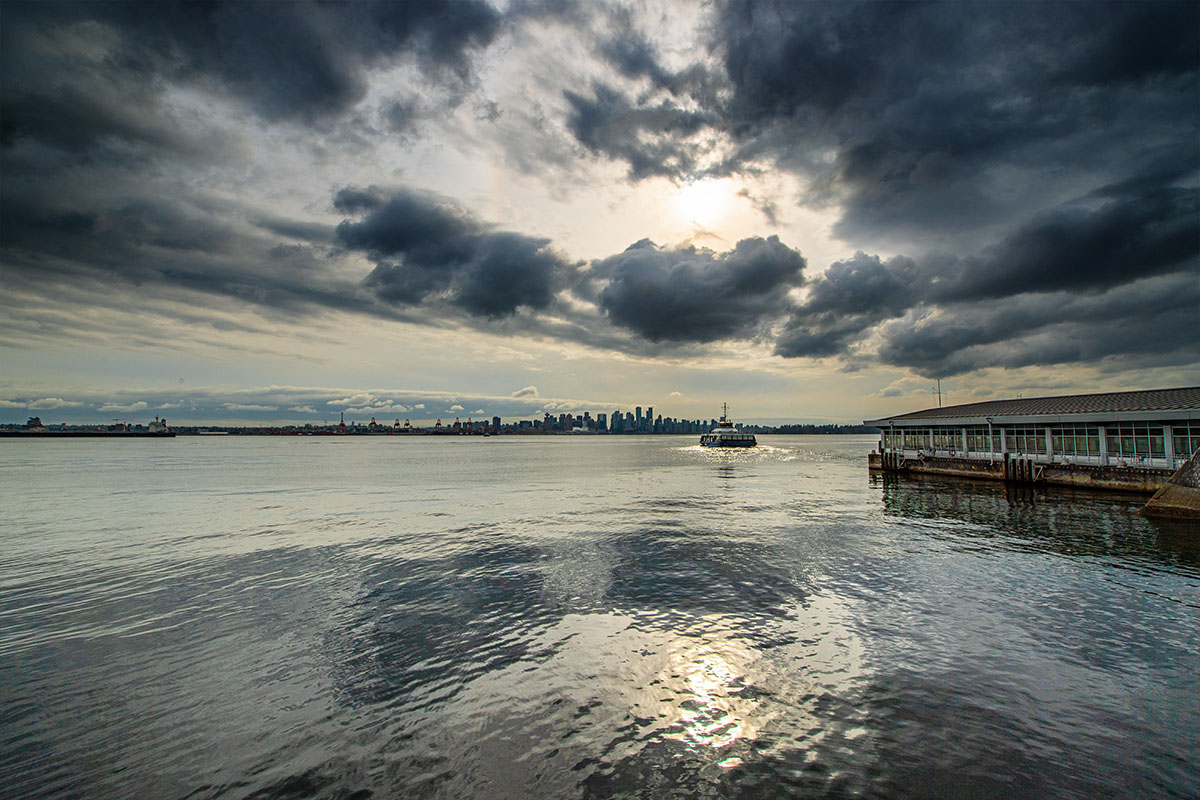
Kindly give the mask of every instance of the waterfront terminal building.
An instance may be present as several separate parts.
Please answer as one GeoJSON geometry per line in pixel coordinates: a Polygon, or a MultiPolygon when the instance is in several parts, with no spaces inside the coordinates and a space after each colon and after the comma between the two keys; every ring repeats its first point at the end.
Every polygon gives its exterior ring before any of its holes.
{"type": "Polygon", "coordinates": [[[880,450],[871,454],[870,469],[888,472],[925,472],[1018,481],[1155,491],[1200,448],[1200,387],[1181,388],[991,401],[935,408],[863,422],[881,429],[880,450]]]}

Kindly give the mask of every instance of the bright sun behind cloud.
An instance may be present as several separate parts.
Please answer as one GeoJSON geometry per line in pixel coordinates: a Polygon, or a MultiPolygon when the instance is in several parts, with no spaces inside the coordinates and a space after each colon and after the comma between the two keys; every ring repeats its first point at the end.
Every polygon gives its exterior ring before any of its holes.
{"type": "Polygon", "coordinates": [[[730,211],[736,198],[738,189],[735,183],[728,179],[713,180],[705,179],[683,185],[673,199],[672,203],[675,213],[686,223],[706,228],[716,227],[730,211]]]}

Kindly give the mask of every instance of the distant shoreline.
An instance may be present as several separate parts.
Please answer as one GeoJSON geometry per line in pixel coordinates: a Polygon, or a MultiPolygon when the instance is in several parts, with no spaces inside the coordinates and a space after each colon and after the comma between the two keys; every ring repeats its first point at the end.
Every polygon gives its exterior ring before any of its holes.
{"type": "Polygon", "coordinates": [[[74,430],[38,430],[0,429],[0,437],[11,438],[174,438],[177,434],[172,431],[159,432],[141,431],[74,430]]]}
{"type": "MultiPolygon", "coordinates": [[[[312,436],[345,438],[362,437],[394,437],[403,438],[418,437],[497,436],[595,436],[606,437],[647,436],[693,436],[689,433],[615,433],[604,431],[543,431],[535,429],[525,429],[514,431],[467,431],[412,429],[408,431],[378,430],[354,430],[287,428],[266,427],[255,428],[193,427],[187,426],[164,432],[92,430],[54,430],[0,429],[0,438],[173,438],[179,436],[312,436]]],[[[743,430],[761,435],[858,435],[877,434],[879,430],[865,426],[806,426],[770,428],[763,426],[746,426],[743,430]]]]}

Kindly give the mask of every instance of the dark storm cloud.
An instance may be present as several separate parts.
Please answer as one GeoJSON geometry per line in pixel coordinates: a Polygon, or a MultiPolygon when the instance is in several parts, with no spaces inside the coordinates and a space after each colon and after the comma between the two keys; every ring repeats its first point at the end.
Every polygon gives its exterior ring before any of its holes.
{"type": "Polygon", "coordinates": [[[597,53],[633,84],[597,84],[590,93],[567,91],[569,132],[590,151],[627,164],[633,179],[664,176],[680,179],[706,174],[783,166],[807,179],[810,201],[834,204],[843,211],[834,233],[851,241],[888,235],[919,243],[932,234],[957,236],[960,244],[979,248],[978,231],[994,239],[1013,214],[1024,214],[1068,192],[1138,181],[1162,188],[1196,173],[1199,152],[1196,144],[1200,9],[1195,3],[858,3],[729,0],[716,4],[709,45],[719,62],[698,59],[684,70],[667,70],[657,49],[626,15],[613,14],[612,33],[598,42],[597,53]],[[733,143],[715,165],[699,155],[717,155],[716,136],[733,143]]]}
{"type": "MultiPolygon", "coordinates": [[[[150,186],[114,185],[107,194],[66,197],[57,183],[0,198],[0,239],[8,288],[45,295],[48,305],[83,302],[125,310],[167,298],[212,311],[250,306],[262,317],[296,317],[331,310],[438,325],[448,321],[504,335],[532,335],[628,352],[646,352],[647,339],[680,353],[697,343],[760,334],[763,327],[787,311],[786,288],[800,284],[804,259],[776,240],[748,239],[729,252],[660,249],[647,244],[590,265],[570,261],[550,246],[549,239],[498,229],[444,198],[418,191],[345,188],[332,197],[333,208],[348,217],[335,227],[272,215],[199,194],[171,198],[150,186]],[[347,254],[364,253],[374,264],[364,277],[347,254]],[[665,305],[660,298],[672,292],[678,295],[665,305]]],[[[54,324],[66,333],[78,329],[64,320],[54,324]]]]}
{"type": "Polygon", "coordinates": [[[719,253],[693,247],[674,249],[659,248],[649,241],[638,242],[622,253],[593,263],[593,272],[610,280],[599,296],[600,305],[614,323],[631,330],[649,340],[703,342],[744,337],[780,315],[788,306],[787,290],[803,283],[804,257],[774,237],[743,239],[729,252],[719,253]]]}
{"type": "Polygon", "coordinates": [[[666,67],[657,46],[639,29],[631,11],[624,6],[599,12],[600,22],[595,45],[595,55],[635,85],[627,87],[595,80],[587,93],[570,88],[563,93],[568,105],[567,130],[577,142],[595,154],[628,164],[630,179],[637,180],[658,176],[682,180],[709,170],[699,164],[713,146],[712,136],[723,128],[720,116],[724,110],[720,95],[726,84],[703,59],[674,71],[666,67]]]}
{"type": "Polygon", "coordinates": [[[1200,194],[1194,189],[1178,188],[1125,197],[1094,209],[1065,207],[1039,215],[978,257],[965,260],[959,270],[931,292],[932,299],[951,301],[1002,297],[1023,292],[1098,289],[1126,283],[1138,278],[1185,269],[1196,271],[1200,250],[1200,194]]]}
{"type": "Polygon", "coordinates": [[[1196,70],[1197,45],[1200,40],[1200,12],[1195,3],[1185,2],[1114,3],[1106,3],[1099,6],[1100,13],[1083,9],[1071,9],[1084,12],[1074,19],[1091,35],[1085,40],[1067,40],[1060,73],[1065,77],[1089,85],[1137,82],[1159,76],[1188,74],[1196,70]]]}
{"type": "Polygon", "coordinates": [[[10,147],[28,138],[65,151],[82,151],[109,140],[138,144],[179,153],[197,154],[200,150],[199,143],[157,118],[158,95],[141,87],[115,80],[114,74],[92,73],[71,84],[48,87],[41,91],[12,87],[9,80],[3,80],[3,96],[0,100],[0,147],[10,147]]]}
{"type": "MultiPolygon", "coordinates": [[[[566,2],[516,2],[501,12],[478,0],[414,3],[8,3],[0,27],[0,239],[6,282],[45,295],[96,292],[128,306],[132,294],[194,292],[253,305],[264,314],[335,310],[569,341],[633,352],[699,352],[699,342],[764,337],[784,321],[775,348],[781,356],[880,361],[934,375],[986,367],[1096,360],[1108,353],[1193,354],[1182,332],[1198,328],[1200,140],[1200,7],[1195,3],[883,3],[722,0],[702,30],[711,38],[682,66],[677,43],[649,37],[635,11],[566,2]],[[508,136],[513,158],[529,176],[570,171],[582,152],[626,166],[632,180],[774,170],[799,178],[805,203],[840,214],[832,230],[852,250],[909,254],[885,259],[859,252],[810,282],[801,307],[788,294],[803,283],[804,259],[773,237],[745,239],[728,253],[639,244],[585,266],[571,262],[542,237],[493,227],[448,199],[409,190],[344,189],[333,200],[342,224],[292,218],[203,194],[210,168],[233,163],[225,197],[260,191],[240,170],[259,143],[255,130],[209,116],[208,97],[234,101],[267,136],[294,131],[333,158],[332,130],[362,124],[358,146],[372,147],[372,136],[407,142],[477,87],[474,56],[495,42],[503,27],[529,23],[536,35],[571,30],[599,63],[531,78],[555,99],[530,91],[528,106],[473,96],[482,135],[508,136]],[[420,86],[374,87],[372,108],[361,107],[374,72],[400,65],[417,69],[420,86]]],[[[783,203],[746,192],[774,225],[790,219],[783,203]]]]}
{"type": "Polygon", "coordinates": [[[256,209],[237,207],[226,201],[209,200],[199,194],[178,198],[156,193],[153,188],[114,183],[110,194],[66,196],[56,182],[39,189],[30,185],[25,192],[5,192],[0,198],[0,245],[8,287],[35,288],[51,298],[87,286],[94,294],[94,303],[126,308],[136,307],[144,298],[170,296],[184,290],[251,303],[266,311],[297,311],[323,308],[371,312],[371,304],[354,283],[336,275],[328,251],[330,229],[308,222],[264,217],[256,209]]]}
{"type": "Polygon", "coordinates": [[[824,274],[813,281],[806,303],[794,312],[776,342],[776,353],[788,357],[825,357],[848,353],[851,344],[867,330],[881,321],[902,315],[917,299],[915,288],[920,279],[918,267],[910,258],[894,257],[885,265],[879,257],[858,252],[853,258],[834,263],[824,274]]]}
{"type": "Polygon", "coordinates": [[[1195,3],[981,3],[768,3],[736,0],[721,4],[715,40],[733,94],[723,118],[745,157],[769,157],[807,172],[815,195],[839,202],[844,213],[834,231],[844,237],[910,231],[964,231],[1003,223],[1003,215],[1023,211],[1052,185],[1130,179],[1157,168],[1167,156],[1195,171],[1200,9],[1195,3]],[[813,148],[833,151],[832,162],[812,161],[813,148]]]}
{"type": "Polygon", "coordinates": [[[1128,355],[1155,358],[1181,357],[1186,363],[1200,358],[1200,339],[1195,335],[1200,323],[1200,282],[1194,272],[1163,278],[1155,278],[1092,295],[1056,293],[1020,296],[999,304],[967,304],[936,312],[914,313],[883,326],[879,359],[887,364],[911,368],[928,377],[944,377],[990,367],[1008,367],[1096,361],[1128,355]]]}
{"type": "Polygon", "coordinates": [[[708,124],[707,115],[700,112],[682,109],[670,99],[651,104],[634,101],[622,93],[604,84],[595,84],[589,97],[572,91],[564,92],[571,109],[566,125],[578,142],[594,153],[628,163],[631,178],[638,179],[654,176],[679,177],[695,171],[695,158],[687,140],[708,124]]]}
{"type": "MultiPolygon", "coordinates": [[[[886,262],[859,252],[853,259],[836,263],[813,283],[806,303],[795,311],[777,342],[776,353],[789,357],[849,355],[857,342],[879,323],[923,306],[927,310],[910,318],[910,327],[899,324],[883,327],[882,359],[921,368],[974,343],[974,338],[983,335],[989,344],[1026,330],[1042,328],[1060,321],[1061,292],[1092,293],[1130,284],[1158,275],[1175,275],[1200,285],[1200,206],[1197,190],[1172,189],[1125,197],[1094,207],[1071,206],[1040,214],[979,254],[963,259],[929,256],[919,262],[900,256],[886,262]],[[937,326],[923,321],[929,308],[953,309],[937,326]],[[998,323],[1001,318],[1021,321],[1009,327],[998,323]],[[985,318],[993,321],[983,328],[975,323],[985,318]],[[998,316],[996,306],[1006,310],[998,316]]],[[[1114,306],[1107,312],[1117,328],[1137,321],[1145,306],[1114,306]]],[[[1064,350],[1058,346],[1043,351],[1044,363],[1055,363],[1064,350]]],[[[1200,306],[1195,306],[1192,315],[1200,319],[1200,306]]]]}
{"type": "Polygon", "coordinates": [[[415,129],[421,110],[416,98],[407,97],[393,100],[382,112],[384,121],[387,127],[391,132],[399,134],[411,133],[415,129]]]}
{"type": "Polygon", "coordinates": [[[948,59],[947,50],[956,47],[953,39],[943,41],[938,49],[922,45],[936,41],[939,28],[919,25],[916,18],[923,15],[936,24],[938,17],[908,3],[871,4],[839,3],[766,3],[750,1],[721,3],[716,35],[723,52],[724,68],[736,92],[734,99],[736,114],[749,121],[793,117],[801,108],[826,113],[838,111],[856,98],[878,88],[880,82],[892,79],[887,69],[898,49],[927,50],[932,59],[948,59]]]}
{"type": "Polygon", "coordinates": [[[348,214],[355,214],[377,210],[387,203],[389,198],[386,192],[376,187],[370,187],[366,189],[347,187],[337,191],[332,204],[337,211],[348,214]]]}
{"type": "Polygon", "coordinates": [[[88,3],[6,4],[3,35],[3,102],[0,140],[6,147],[27,138],[71,150],[83,150],[111,137],[163,147],[182,137],[163,122],[160,93],[165,84],[226,91],[267,120],[294,119],[309,121],[345,112],[365,96],[368,70],[409,56],[438,81],[471,81],[471,53],[492,43],[503,21],[499,12],[481,0],[430,0],[418,3],[362,2],[346,4],[244,2],[182,3],[88,3]]]}
{"type": "Polygon", "coordinates": [[[336,229],[337,240],[348,249],[366,252],[376,265],[363,284],[388,303],[414,306],[437,296],[472,314],[492,318],[514,314],[520,307],[537,310],[548,308],[557,289],[564,285],[575,267],[550,249],[548,240],[512,232],[496,231],[447,200],[403,189],[387,196],[375,188],[364,190],[349,188],[337,193],[334,207],[346,213],[366,213],[362,221],[343,221],[336,229]]]}
{"type": "MultiPolygon", "coordinates": [[[[667,69],[654,45],[638,30],[627,14],[611,14],[609,33],[598,41],[597,53],[621,75],[635,81],[647,80],[658,94],[608,85],[595,88],[590,99],[568,91],[572,111],[568,126],[578,141],[594,151],[628,163],[633,179],[661,175],[686,178],[696,165],[677,156],[683,138],[701,131],[730,135],[741,147],[717,171],[737,171],[762,153],[785,159],[790,148],[804,149],[831,133],[830,122],[850,100],[890,75],[887,53],[906,32],[920,33],[934,43],[938,34],[914,22],[898,27],[909,7],[891,3],[865,5],[744,2],[717,4],[711,48],[722,57],[719,65],[702,58],[678,72],[667,69]],[[656,149],[643,146],[648,127],[663,135],[656,149]],[[657,120],[657,125],[629,124],[640,117],[657,120]],[[662,119],[685,121],[674,128],[662,119]]],[[[938,41],[937,53],[945,52],[950,42],[938,41]]]]}
{"type": "MultiPolygon", "coordinates": [[[[183,109],[170,95],[175,88],[232,98],[267,122],[304,122],[316,137],[365,97],[370,71],[400,63],[414,63],[423,71],[422,99],[445,99],[474,82],[472,56],[495,40],[503,21],[501,13],[481,0],[416,3],[362,2],[352,4],[237,2],[136,4],[126,3],[7,4],[3,13],[0,136],[6,178],[0,204],[0,240],[9,276],[23,283],[48,287],[61,280],[114,288],[131,283],[150,293],[186,289],[251,302],[264,311],[329,308],[396,317],[395,307],[376,298],[404,294],[394,262],[382,263],[368,282],[378,295],[339,273],[333,227],[309,220],[286,219],[262,210],[209,199],[177,177],[178,169],[238,159],[242,141],[230,141],[207,122],[204,111],[183,109]]],[[[560,265],[541,240],[477,228],[472,257],[460,261],[453,301],[467,312],[495,317],[520,304],[542,307],[549,303],[548,275],[560,265]]],[[[384,112],[391,129],[409,131],[430,104],[411,97],[398,99],[384,112]]],[[[365,213],[387,199],[344,193],[337,200],[342,213],[365,213]]],[[[425,268],[455,254],[428,252],[429,239],[413,253],[425,268]]],[[[423,296],[431,287],[419,283],[408,292],[423,296]]],[[[366,222],[356,233],[369,238],[366,222]]]]}
{"type": "Polygon", "coordinates": [[[607,35],[598,42],[598,50],[601,56],[624,76],[630,78],[648,78],[652,84],[661,88],[669,85],[673,79],[671,73],[662,66],[657,49],[642,32],[637,29],[629,9],[621,7],[612,12],[605,26],[607,35]]]}
{"type": "Polygon", "coordinates": [[[274,216],[264,215],[253,221],[257,226],[267,231],[288,239],[299,240],[316,244],[331,243],[334,229],[328,225],[287,219],[274,216]]]}

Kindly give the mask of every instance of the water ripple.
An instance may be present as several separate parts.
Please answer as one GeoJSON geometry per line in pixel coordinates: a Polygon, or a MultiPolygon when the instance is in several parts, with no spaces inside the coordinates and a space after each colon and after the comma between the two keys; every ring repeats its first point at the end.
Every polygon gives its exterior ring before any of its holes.
{"type": "Polygon", "coordinates": [[[0,496],[6,498],[0,536],[0,778],[7,796],[221,798],[743,796],[1189,796],[1200,781],[1193,752],[1200,733],[1195,677],[1199,669],[1200,543],[1137,515],[1135,500],[1082,493],[1007,492],[1001,486],[869,479],[864,465],[873,437],[766,437],[754,451],[719,453],[673,437],[509,437],[501,440],[313,442],[229,438],[221,442],[181,438],[154,453],[84,441],[68,451],[3,441],[0,496]]]}

